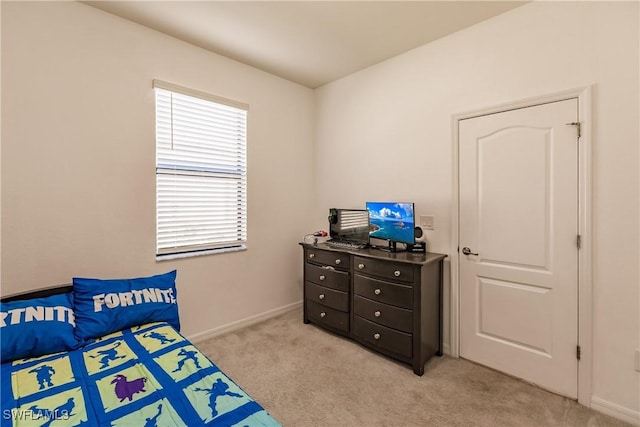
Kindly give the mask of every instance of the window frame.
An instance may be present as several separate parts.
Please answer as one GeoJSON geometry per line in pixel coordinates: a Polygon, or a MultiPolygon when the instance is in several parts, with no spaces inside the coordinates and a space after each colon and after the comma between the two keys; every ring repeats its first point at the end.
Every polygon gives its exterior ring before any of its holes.
{"type": "MultiPolygon", "coordinates": [[[[156,178],[155,197],[155,252],[157,261],[247,250],[248,236],[247,153],[249,110],[248,104],[159,80],[154,79],[152,86],[154,90],[155,148],[155,174],[156,178]],[[159,126],[160,118],[158,89],[185,97],[195,98],[194,104],[200,101],[217,104],[221,108],[230,107],[235,110],[244,110],[244,117],[241,111],[236,111],[237,117],[243,117],[244,121],[238,134],[236,148],[242,155],[237,163],[243,166],[222,170],[208,171],[182,163],[179,159],[180,153],[173,160],[173,164],[166,163],[166,148],[162,149],[161,138],[168,136],[166,131],[160,135],[159,126]],[[179,189],[180,184],[176,184],[184,177],[193,180],[211,193],[216,193],[215,187],[220,183],[226,182],[224,185],[230,188],[235,185],[238,190],[234,192],[223,189],[219,194],[227,195],[236,193],[237,203],[235,208],[229,208],[226,212],[228,217],[238,216],[236,224],[238,240],[217,241],[210,235],[207,242],[195,244],[178,244],[171,246],[161,244],[160,220],[161,201],[174,200],[168,196],[161,200],[160,188],[167,184],[161,184],[162,179],[173,181],[179,189]],[[160,159],[160,151],[165,157],[161,163],[160,159]],[[226,181],[230,179],[238,181],[226,181]]],[[[173,144],[175,120],[173,110],[174,102],[172,97],[169,123],[171,129],[168,133],[173,144]]],[[[186,238],[184,231],[175,231],[176,242],[186,238]]],[[[207,159],[211,161],[219,156],[222,146],[212,148],[218,152],[207,159]]],[[[176,224],[164,219],[163,225],[176,224]]],[[[166,239],[170,233],[166,232],[161,236],[166,239]]],[[[212,117],[211,122],[202,122],[211,125],[214,121],[212,117]]]]}

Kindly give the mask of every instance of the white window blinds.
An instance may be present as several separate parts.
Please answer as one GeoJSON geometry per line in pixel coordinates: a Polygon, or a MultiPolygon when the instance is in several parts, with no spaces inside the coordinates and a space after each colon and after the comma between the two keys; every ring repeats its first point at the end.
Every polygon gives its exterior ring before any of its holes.
{"type": "Polygon", "coordinates": [[[247,106],[242,104],[154,80],[156,99],[156,153],[157,255],[180,254],[216,249],[245,247],[247,239],[247,197],[246,186],[247,106]]]}

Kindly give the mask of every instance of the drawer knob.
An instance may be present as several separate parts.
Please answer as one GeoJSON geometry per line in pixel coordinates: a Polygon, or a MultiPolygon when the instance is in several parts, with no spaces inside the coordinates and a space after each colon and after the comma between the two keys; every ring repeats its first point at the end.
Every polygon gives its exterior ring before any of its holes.
{"type": "Polygon", "coordinates": [[[336,259],[335,262],[336,265],[340,265],[341,264],[341,260],[340,259],[336,259]]]}
{"type": "Polygon", "coordinates": [[[311,259],[315,258],[315,254],[314,253],[310,253],[309,256],[310,260],[311,259]]]}
{"type": "Polygon", "coordinates": [[[322,300],[326,297],[325,296],[324,294],[320,294],[319,297],[320,300],[322,300]]]}
{"type": "Polygon", "coordinates": [[[380,335],[379,333],[375,333],[373,336],[373,337],[375,340],[379,340],[380,339],[380,335]]]}
{"type": "Polygon", "coordinates": [[[360,269],[364,269],[365,267],[366,266],[362,263],[360,263],[359,265],[358,263],[358,268],[360,269]]]}
{"type": "Polygon", "coordinates": [[[374,294],[376,295],[380,295],[381,294],[381,290],[378,288],[374,290],[374,294]]]}
{"type": "Polygon", "coordinates": [[[326,276],[324,275],[320,275],[319,278],[321,281],[325,280],[326,278],[326,276]]]}
{"type": "Polygon", "coordinates": [[[326,313],[325,312],[321,312],[320,314],[321,318],[322,318],[326,317],[326,313]]]}
{"type": "Polygon", "coordinates": [[[402,274],[401,273],[399,270],[395,270],[394,272],[394,276],[397,277],[398,277],[402,274]]]}
{"type": "Polygon", "coordinates": [[[380,311],[375,311],[374,314],[375,317],[380,317],[381,313],[380,311]]]}

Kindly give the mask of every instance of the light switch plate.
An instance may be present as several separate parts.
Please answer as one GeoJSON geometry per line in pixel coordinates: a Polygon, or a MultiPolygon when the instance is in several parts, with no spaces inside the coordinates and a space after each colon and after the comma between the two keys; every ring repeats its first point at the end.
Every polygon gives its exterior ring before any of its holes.
{"type": "Polygon", "coordinates": [[[420,223],[421,227],[427,230],[434,230],[434,216],[432,215],[424,215],[420,216],[420,223]]]}
{"type": "Polygon", "coordinates": [[[636,372],[637,371],[640,372],[640,350],[636,350],[635,353],[634,367],[636,372]]]}

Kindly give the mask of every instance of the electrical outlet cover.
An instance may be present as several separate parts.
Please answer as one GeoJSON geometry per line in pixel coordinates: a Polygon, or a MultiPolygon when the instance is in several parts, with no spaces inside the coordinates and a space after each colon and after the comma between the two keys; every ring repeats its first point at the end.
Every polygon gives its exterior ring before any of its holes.
{"type": "Polygon", "coordinates": [[[420,226],[427,230],[434,230],[434,216],[432,215],[423,215],[421,216],[420,217],[420,226]]]}

